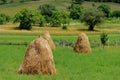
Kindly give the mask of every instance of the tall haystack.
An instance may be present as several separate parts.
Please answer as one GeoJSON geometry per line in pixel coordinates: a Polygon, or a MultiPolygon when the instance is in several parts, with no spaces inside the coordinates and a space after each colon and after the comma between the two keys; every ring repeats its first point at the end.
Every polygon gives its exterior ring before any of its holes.
{"type": "Polygon", "coordinates": [[[76,44],[75,42],[74,50],[75,52],[86,53],[90,53],[91,51],[91,49],[88,37],[87,36],[85,33],[81,33],[78,37],[76,44]]]}
{"type": "Polygon", "coordinates": [[[47,41],[48,40],[46,40],[43,38],[40,37],[38,38],[31,43],[28,47],[26,53],[24,57],[23,63],[21,65],[19,69],[19,73],[28,74],[55,74],[56,72],[56,71],[53,58],[52,51],[47,41]]]}
{"type": "Polygon", "coordinates": [[[44,34],[43,38],[47,40],[52,50],[55,49],[55,46],[53,41],[48,31],[47,30],[44,34]]]}

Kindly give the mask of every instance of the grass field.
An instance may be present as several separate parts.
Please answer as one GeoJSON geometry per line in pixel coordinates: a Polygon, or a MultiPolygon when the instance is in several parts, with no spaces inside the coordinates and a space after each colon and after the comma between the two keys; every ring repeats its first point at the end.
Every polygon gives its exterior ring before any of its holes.
{"type": "Polygon", "coordinates": [[[120,47],[119,48],[111,47],[107,48],[106,46],[104,49],[96,48],[94,48],[91,54],[75,54],[72,49],[73,48],[57,48],[57,49],[53,51],[54,58],[57,71],[57,74],[53,76],[41,75],[19,75],[17,72],[20,65],[23,59],[24,54],[25,56],[26,46],[10,46],[0,45],[0,65],[1,63],[0,70],[0,80],[107,80],[105,79],[112,80],[119,80],[120,78],[119,74],[120,74],[120,54],[118,50],[120,47]]]}
{"type": "MultiPolygon", "coordinates": [[[[107,80],[105,79],[114,80],[119,80],[120,78],[119,73],[120,75],[120,55],[119,50],[120,46],[118,45],[117,47],[113,45],[114,46],[107,46],[103,48],[98,46],[93,48],[92,49],[92,53],[87,55],[88,54],[76,54],[74,53],[72,48],[68,48],[58,47],[53,52],[55,63],[56,68],[57,70],[57,74],[53,76],[47,75],[19,75],[17,72],[20,65],[22,61],[26,51],[27,46],[23,46],[17,45],[18,46],[12,45],[0,45],[0,65],[1,63],[0,70],[0,80],[42,80],[80,80],[78,79],[85,80],[107,80]]],[[[32,31],[28,32],[22,32],[20,31],[19,33],[11,32],[12,33],[6,32],[0,32],[0,42],[20,42],[24,43],[25,42],[29,43],[33,40],[39,35],[43,35],[43,33],[32,33],[32,31]]],[[[55,34],[51,34],[51,36],[55,42],[60,40],[75,41],[76,41],[78,34],[59,34],[53,33],[55,34]]],[[[110,33],[108,34],[110,42],[114,43],[115,40],[120,41],[120,33],[110,33]]],[[[92,34],[88,33],[88,38],[89,36],[90,41],[99,41],[100,35],[101,34],[92,34]]],[[[91,45],[93,46],[92,43],[91,45]]]]}

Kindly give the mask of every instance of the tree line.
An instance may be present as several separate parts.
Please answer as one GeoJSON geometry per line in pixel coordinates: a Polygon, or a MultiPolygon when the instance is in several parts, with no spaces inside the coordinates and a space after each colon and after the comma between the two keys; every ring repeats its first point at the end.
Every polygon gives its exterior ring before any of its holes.
{"type": "Polygon", "coordinates": [[[111,2],[120,3],[120,0],[84,0],[87,1],[98,2],[111,2]]]}

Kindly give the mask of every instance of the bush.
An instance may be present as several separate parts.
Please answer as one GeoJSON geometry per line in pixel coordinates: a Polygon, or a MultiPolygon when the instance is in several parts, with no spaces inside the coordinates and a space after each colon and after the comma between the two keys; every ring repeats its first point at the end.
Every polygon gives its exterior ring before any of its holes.
{"type": "Polygon", "coordinates": [[[100,38],[102,45],[106,45],[106,44],[108,40],[108,35],[106,33],[102,33],[100,36],[100,38]]]}
{"type": "Polygon", "coordinates": [[[44,16],[43,16],[38,12],[40,11],[34,10],[30,12],[33,12],[31,13],[32,15],[32,21],[34,25],[37,24],[39,24],[39,26],[44,26],[46,22],[44,16]]]}
{"type": "Polygon", "coordinates": [[[56,11],[54,12],[53,12],[52,16],[50,18],[50,25],[53,27],[57,27],[62,25],[69,24],[69,20],[70,22],[69,17],[66,13],[62,12],[56,11]]]}
{"type": "Polygon", "coordinates": [[[5,24],[10,21],[10,17],[4,14],[0,14],[0,24],[5,24]]]}
{"type": "Polygon", "coordinates": [[[63,30],[67,30],[67,26],[63,26],[62,28],[63,30]]]}
{"type": "Polygon", "coordinates": [[[110,16],[112,17],[116,17],[116,18],[120,17],[120,10],[116,10],[112,12],[110,16]]]}

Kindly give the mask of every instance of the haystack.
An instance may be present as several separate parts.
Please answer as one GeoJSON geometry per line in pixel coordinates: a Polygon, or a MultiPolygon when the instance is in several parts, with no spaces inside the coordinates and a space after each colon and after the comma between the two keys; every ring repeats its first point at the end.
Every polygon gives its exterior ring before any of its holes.
{"type": "Polygon", "coordinates": [[[24,57],[23,63],[21,65],[19,69],[19,73],[28,74],[55,74],[56,72],[56,71],[53,58],[52,52],[50,47],[47,41],[48,40],[46,40],[43,38],[40,37],[38,38],[31,43],[28,47],[26,53],[24,57]]]}
{"type": "Polygon", "coordinates": [[[44,34],[43,38],[47,40],[52,50],[55,49],[55,46],[53,41],[48,31],[47,30],[44,34]]]}
{"type": "Polygon", "coordinates": [[[75,52],[86,53],[90,53],[91,51],[91,49],[88,37],[87,36],[85,33],[81,33],[78,37],[76,44],[75,42],[74,50],[75,52]]]}

